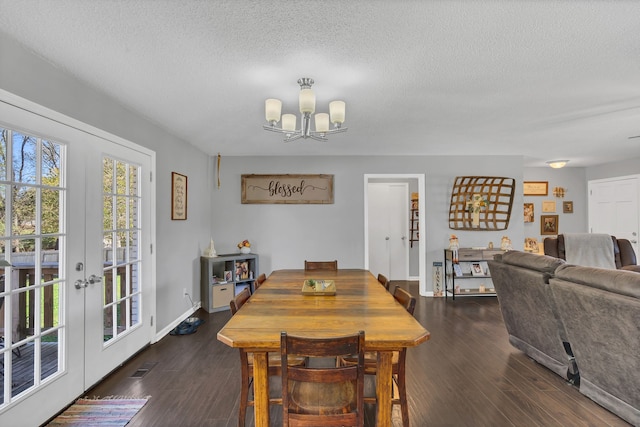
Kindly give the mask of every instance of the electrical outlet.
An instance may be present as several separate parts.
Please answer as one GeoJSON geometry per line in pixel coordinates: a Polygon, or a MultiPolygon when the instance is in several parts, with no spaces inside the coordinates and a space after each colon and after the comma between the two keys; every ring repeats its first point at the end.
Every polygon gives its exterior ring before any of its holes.
{"type": "Polygon", "coordinates": [[[187,288],[185,288],[187,287],[183,288],[183,298],[186,298],[187,296],[187,288]]]}

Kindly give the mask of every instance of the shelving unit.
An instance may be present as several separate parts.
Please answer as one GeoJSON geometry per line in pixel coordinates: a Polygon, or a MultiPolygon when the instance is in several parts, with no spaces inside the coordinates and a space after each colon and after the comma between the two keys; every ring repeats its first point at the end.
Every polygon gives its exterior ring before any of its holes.
{"type": "Polygon", "coordinates": [[[409,223],[410,239],[410,247],[413,247],[414,243],[419,241],[419,212],[417,208],[412,207],[410,210],[411,214],[409,223]]]}
{"type": "Polygon", "coordinates": [[[229,301],[246,287],[253,293],[255,288],[254,283],[259,274],[258,254],[239,254],[226,254],[215,257],[201,257],[201,284],[202,308],[210,313],[229,309],[229,301]]]}
{"type": "Polygon", "coordinates": [[[454,262],[453,255],[453,251],[449,249],[444,249],[444,261],[445,271],[444,284],[445,298],[451,295],[454,300],[458,296],[494,296],[496,295],[490,273],[488,268],[487,261],[492,259],[497,254],[504,253],[504,251],[497,249],[460,248],[458,251],[458,262],[454,262]]]}

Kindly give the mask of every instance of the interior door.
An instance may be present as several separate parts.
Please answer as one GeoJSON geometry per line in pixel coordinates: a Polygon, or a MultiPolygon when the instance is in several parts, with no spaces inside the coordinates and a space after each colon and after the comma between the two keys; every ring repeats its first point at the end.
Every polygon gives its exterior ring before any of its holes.
{"type": "Polygon", "coordinates": [[[368,231],[369,253],[369,269],[375,274],[382,273],[391,280],[407,280],[408,276],[408,183],[369,183],[367,188],[368,194],[368,231]]]}
{"type": "Polygon", "coordinates": [[[627,239],[632,243],[634,250],[638,255],[638,235],[640,227],[640,213],[638,207],[638,200],[640,188],[638,175],[618,178],[589,181],[589,228],[591,233],[604,233],[627,239]]]}

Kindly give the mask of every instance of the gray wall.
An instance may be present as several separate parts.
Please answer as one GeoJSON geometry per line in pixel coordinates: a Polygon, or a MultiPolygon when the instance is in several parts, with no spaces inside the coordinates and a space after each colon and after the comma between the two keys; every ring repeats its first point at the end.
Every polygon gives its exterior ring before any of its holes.
{"type": "MultiPolygon", "coordinates": [[[[640,174],[640,149],[637,149],[631,150],[629,154],[631,158],[623,161],[605,164],[588,168],[586,172],[586,181],[593,180],[610,178],[640,174]]],[[[637,142],[630,143],[635,144],[636,148],[638,146],[637,142]]]]}
{"type": "Polygon", "coordinates": [[[535,237],[541,244],[546,235],[541,235],[540,215],[558,215],[558,233],[572,233],[587,232],[588,218],[587,184],[585,177],[585,169],[568,167],[560,169],[555,169],[548,167],[540,168],[525,168],[523,172],[525,181],[548,181],[548,196],[524,196],[524,202],[534,204],[534,223],[524,223],[525,237],[535,237]],[[556,201],[556,212],[542,213],[542,201],[556,201]],[[573,213],[563,213],[563,201],[572,201],[574,206],[573,213]],[[560,198],[553,196],[554,187],[563,187],[566,191],[565,196],[560,198]]]}
{"type": "Polygon", "coordinates": [[[211,173],[207,156],[189,144],[170,134],[159,126],[128,110],[103,94],[92,89],[32,54],[0,34],[0,51],[2,55],[2,66],[0,70],[0,88],[19,96],[155,151],[156,157],[157,239],[155,243],[157,266],[156,328],[160,331],[187,311],[191,305],[183,298],[182,291],[185,286],[197,302],[199,295],[199,256],[202,249],[208,246],[211,225],[210,212],[211,173]],[[170,179],[172,170],[188,175],[188,221],[170,221],[170,179]]]}
{"type": "Polygon", "coordinates": [[[338,259],[341,268],[362,268],[364,264],[364,174],[424,174],[426,186],[426,230],[420,236],[426,239],[427,287],[422,291],[432,291],[431,266],[434,261],[442,261],[444,248],[448,246],[449,235],[453,233],[459,236],[461,247],[486,246],[490,240],[498,246],[502,235],[509,235],[516,248],[523,248],[524,234],[522,203],[522,160],[519,156],[461,157],[426,156],[422,157],[357,157],[222,157],[221,188],[213,190],[212,231],[218,253],[235,252],[235,244],[244,239],[250,239],[254,252],[259,253],[261,271],[268,274],[275,269],[301,268],[305,259],[338,259]],[[451,191],[455,177],[461,175],[502,176],[516,178],[516,191],[512,216],[508,230],[494,232],[449,230],[448,225],[448,214],[451,191]],[[335,196],[333,205],[241,205],[241,174],[270,174],[321,173],[334,175],[335,196]]]}

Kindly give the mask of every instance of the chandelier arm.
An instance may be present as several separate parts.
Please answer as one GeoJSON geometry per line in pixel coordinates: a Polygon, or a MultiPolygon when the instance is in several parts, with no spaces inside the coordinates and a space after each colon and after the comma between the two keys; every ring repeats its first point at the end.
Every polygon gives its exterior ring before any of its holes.
{"type": "Polygon", "coordinates": [[[287,137],[285,137],[284,142],[288,143],[291,142],[295,141],[303,137],[301,134],[296,132],[295,134],[291,134],[291,136],[287,137]]]}
{"type": "Polygon", "coordinates": [[[336,129],[331,129],[323,132],[313,131],[310,132],[311,135],[320,135],[320,136],[324,134],[329,135],[327,134],[332,134],[346,132],[348,128],[340,128],[336,129]]]}

